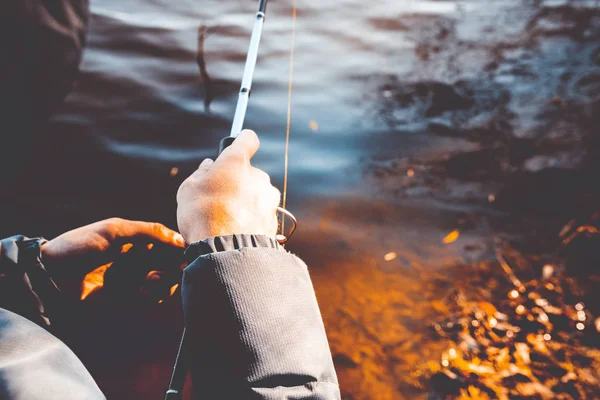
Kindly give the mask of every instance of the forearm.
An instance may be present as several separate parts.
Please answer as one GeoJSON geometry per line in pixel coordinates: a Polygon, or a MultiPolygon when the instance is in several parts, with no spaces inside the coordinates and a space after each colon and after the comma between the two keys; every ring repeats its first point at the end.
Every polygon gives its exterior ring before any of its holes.
{"type": "Polygon", "coordinates": [[[284,250],[273,241],[263,236],[241,236],[221,238],[200,250],[202,254],[185,270],[182,290],[187,329],[190,340],[188,349],[195,392],[198,398],[226,399],[241,398],[274,399],[340,399],[339,388],[321,316],[306,265],[298,258],[284,250]]]}

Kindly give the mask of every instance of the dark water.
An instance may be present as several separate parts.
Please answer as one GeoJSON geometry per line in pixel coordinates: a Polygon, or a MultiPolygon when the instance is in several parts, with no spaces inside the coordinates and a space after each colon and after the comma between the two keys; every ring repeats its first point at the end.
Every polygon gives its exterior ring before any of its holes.
{"type": "MultiPolygon", "coordinates": [[[[442,289],[420,286],[417,271],[444,271],[444,267],[489,257],[493,235],[498,233],[544,235],[575,214],[585,215],[599,205],[597,128],[600,93],[599,1],[390,1],[329,1],[299,0],[291,134],[289,207],[300,218],[300,231],[289,249],[301,255],[311,267],[345,395],[349,399],[411,399],[421,391],[411,386],[410,366],[438,355],[417,345],[423,314],[442,289]],[[441,239],[457,228],[461,234],[459,240],[446,246],[441,239]],[[393,345],[409,339],[415,342],[400,356],[393,345]],[[397,253],[395,260],[384,262],[384,254],[397,253]]],[[[256,5],[254,1],[163,1],[129,2],[94,0],[88,42],[78,85],[35,144],[36,163],[28,168],[31,183],[13,193],[3,232],[50,236],[76,226],[111,216],[160,221],[175,228],[175,193],[179,184],[205,157],[214,156],[219,139],[229,132],[256,5]],[[198,26],[208,26],[204,55],[211,85],[202,80],[196,61],[198,26]]],[[[263,144],[254,164],[270,173],[279,187],[282,183],[292,3],[273,0],[269,8],[246,126],[257,131],[263,144]]],[[[103,388],[115,398],[158,398],[167,381],[180,324],[174,304],[147,311],[157,320],[126,361],[110,351],[113,338],[107,338],[102,351],[84,355],[103,388]],[[137,394],[123,397],[133,386],[137,394]]],[[[124,319],[121,329],[138,334],[140,329],[124,319]]]]}

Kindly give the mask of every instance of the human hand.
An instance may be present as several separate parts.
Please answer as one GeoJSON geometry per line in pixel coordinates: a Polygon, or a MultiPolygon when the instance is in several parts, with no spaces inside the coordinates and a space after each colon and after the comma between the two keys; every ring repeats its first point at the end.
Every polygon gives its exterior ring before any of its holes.
{"type": "Polygon", "coordinates": [[[185,244],[182,236],[161,224],[135,221],[130,221],[117,218],[112,218],[69,231],[46,243],[41,248],[43,261],[50,274],[60,287],[73,286],[71,290],[80,291],[82,282],[87,274],[99,267],[115,261],[122,252],[124,245],[133,245],[134,247],[147,249],[149,244],[155,244],[170,248],[183,248],[185,244]]]}
{"type": "Polygon", "coordinates": [[[209,159],[204,160],[196,171],[182,183],[177,194],[178,207],[177,212],[178,227],[187,244],[213,237],[235,234],[248,234],[276,236],[278,224],[276,211],[280,201],[280,191],[271,185],[269,175],[251,165],[250,161],[260,146],[258,136],[253,131],[244,130],[231,145],[223,151],[216,161],[209,159]]]}

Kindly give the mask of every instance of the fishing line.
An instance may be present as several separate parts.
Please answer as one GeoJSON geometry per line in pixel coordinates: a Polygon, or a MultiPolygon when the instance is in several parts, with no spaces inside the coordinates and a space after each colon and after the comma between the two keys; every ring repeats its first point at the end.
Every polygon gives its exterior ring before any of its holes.
{"type": "MultiPolygon", "coordinates": [[[[289,66],[288,95],[287,114],[286,133],[284,157],[284,179],[282,199],[282,208],[286,210],[287,201],[288,181],[289,159],[289,148],[291,128],[291,109],[292,103],[293,83],[295,56],[295,42],[296,32],[297,10],[297,0],[293,0],[292,13],[292,29],[291,42],[289,66]]],[[[285,235],[285,221],[286,217],[283,213],[281,216],[281,230],[285,235]]]]}

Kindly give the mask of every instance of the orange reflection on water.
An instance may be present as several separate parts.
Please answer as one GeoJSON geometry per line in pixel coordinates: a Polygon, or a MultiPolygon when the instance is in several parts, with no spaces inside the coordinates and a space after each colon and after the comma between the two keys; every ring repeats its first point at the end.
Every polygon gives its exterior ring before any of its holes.
{"type": "Polygon", "coordinates": [[[87,274],[84,279],[82,283],[82,287],[81,300],[84,300],[91,294],[104,286],[104,275],[108,269],[113,264],[112,262],[102,266],[87,274]]]}
{"type": "Polygon", "coordinates": [[[455,242],[459,239],[460,235],[460,233],[458,230],[454,230],[445,237],[442,241],[445,244],[450,244],[455,242]]]}

